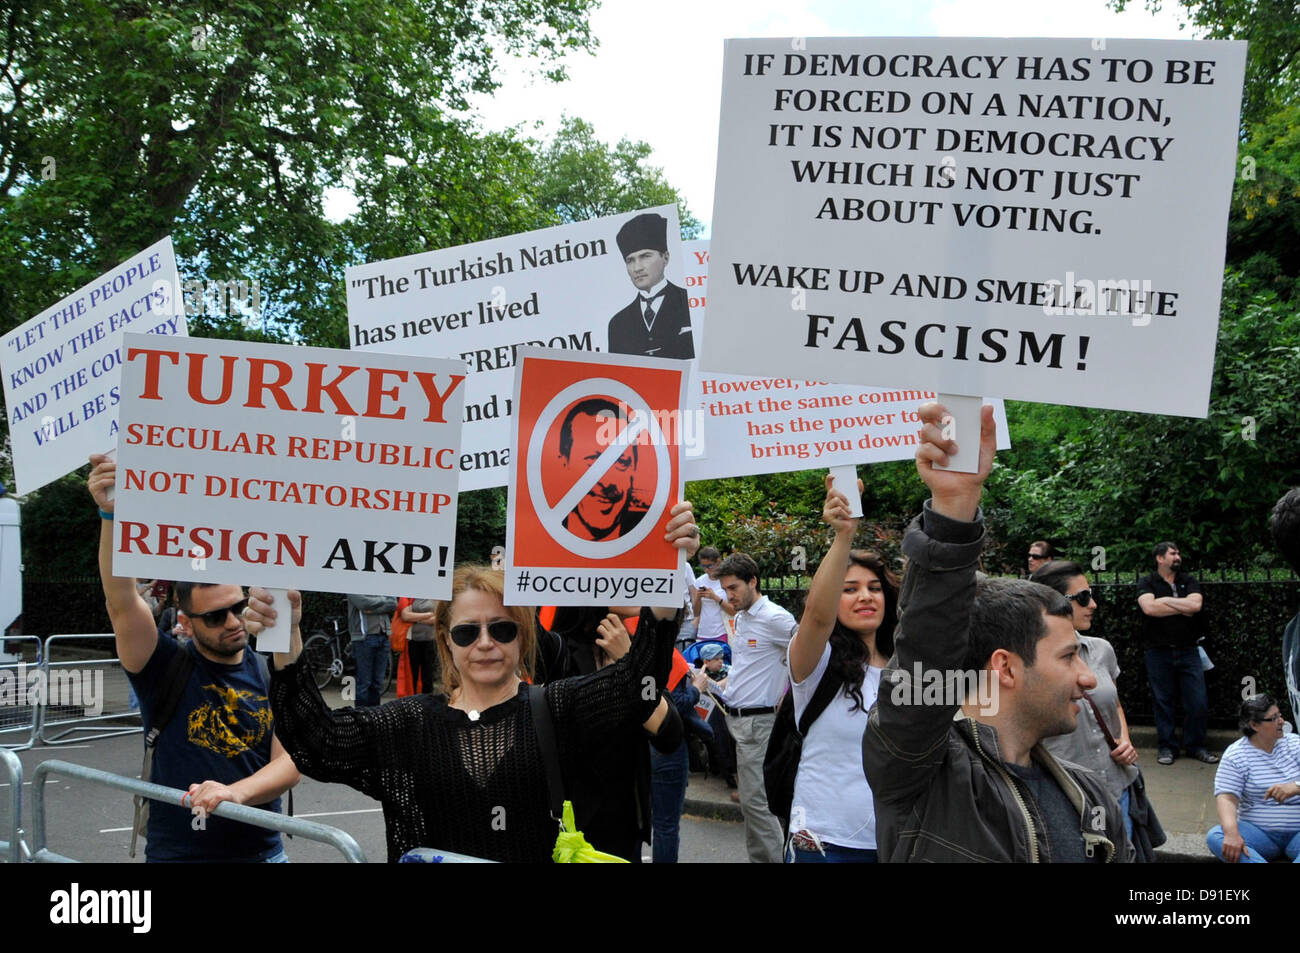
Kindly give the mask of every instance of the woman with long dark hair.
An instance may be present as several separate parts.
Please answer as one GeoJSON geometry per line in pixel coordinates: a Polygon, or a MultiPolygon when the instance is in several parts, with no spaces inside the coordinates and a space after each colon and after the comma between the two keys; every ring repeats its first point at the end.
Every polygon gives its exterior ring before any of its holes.
{"type": "Polygon", "coordinates": [[[850,548],[859,522],[851,516],[847,497],[833,489],[828,475],[823,520],[835,530],[835,539],[813,578],[798,631],[789,646],[788,655],[796,724],[801,722],[807,709],[824,707],[808,729],[802,748],[791,809],[790,842],[786,857],[791,862],[876,862],[876,844],[874,801],[861,764],[861,745],[869,711],[879,693],[881,673],[892,653],[899,582],[877,554],[850,548]]]}

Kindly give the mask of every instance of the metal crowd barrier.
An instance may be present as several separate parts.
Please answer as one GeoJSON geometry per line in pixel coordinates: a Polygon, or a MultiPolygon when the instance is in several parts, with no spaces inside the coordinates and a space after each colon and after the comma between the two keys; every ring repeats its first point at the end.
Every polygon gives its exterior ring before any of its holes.
{"type": "Polygon", "coordinates": [[[39,694],[30,690],[40,681],[41,640],[34,636],[11,636],[0,639],[0,652],[19,656],[19,660],[0,664],[0,749],[26,749],[34,745],[38,730],[40,713],[39,694]]]}
{"type": "Polygon", "coordinates": [[[129,682],[117,656],[113,634],[67,634],[47,636],[41,664],[46,689],[40,705],[36,736],[42,744],[56,745],[110,737],[143,731],[137,702],[132,708],[129,682]]]}
{"type": "Polygon", "coordinates": [[[6,839],[0,841],[0,861],[15,863],[22,862],[26,847],[22,837],[21,812],[22,765],[17,755],[6,749],[0,748],[0,764],[5,770],[3,775],[7,778],[8,790],[8,817],[5,823],[0,825],[0,832],[6,839]]]}
{"type": "MultiPolygon", "coordinates": [[[[75,859],[52,852],[46,847],[46,820],[44,786],[47,777],[53,774],[86,781],[177,806],[188,792],[59,760],[47,760],[38,765],[33,773],[32,844],[31,863],[77,863],[75,859]]],[[[313,821],[276,814],[257,808],[222,801],[210,814],[228,819],[331,845],[340,851],[348,863],[366,863],[365,854],[355,840],[345,831],[313,821]]]]}

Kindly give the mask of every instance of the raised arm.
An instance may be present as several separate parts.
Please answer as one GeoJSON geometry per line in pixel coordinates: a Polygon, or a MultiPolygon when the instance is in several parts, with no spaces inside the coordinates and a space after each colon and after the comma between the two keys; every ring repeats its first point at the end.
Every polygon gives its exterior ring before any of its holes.
{"type": "Polygon", "coordinates": [[[101,582],[106,601],[106,607],[114,633],[117,653],[126,671],[136,674],[143,669],[156,649],[158,636],[156,623],[148,604],[138,591],[135,578],[114,576],[112,566],[114,541],[113,502],[108,500],[108,492],[115,482],[116,464],[105,455],[93,454],[89,458],[93,468],[88,479],[88,490],[101,514],[108,513],[100,521],[98,559],[101,582]]]}
{"type": "MultiPolygon", "coordinates": [[[[548,685],[545,693],[561,735],[561,743],[569,752],[598,743],[633,718],[653,734],[658,732],[670,715],[665,693],[682,610],[675,607],[642,608],[637,637],[630,650],[612,665],[582,678],[559,680],[548,685]]],[[[699,546],[699,532],[693,517],[693,506],[686,500],[673,506],[663,539],[692,558],[699,546]]],[[[601,639],[609,639],[622,622],[612,614],[600,623],[601,639]]]]}
{"type": "Polygon", "coordinates": [[[991,470],[996,438],[991,406],[983,407],[979,473],[969,474],[934,469],[933,463],[946,464],[955,445],[941,436],[940,425],[945,412],[937,403],[927,403],[919,410],[924,424],[917,454],[917,470],[933,494],[921,515],[909,526],[902,548],[909,561],[900,596],[900,617],[895,640],[895,655],[882,676],[879,696],[863,737],[863,767],[877,802],[909,803],[926,790],[944,758],[946,739],[957,705],[922,704],[920,686],[913,685],[916,675],[937,669],[942,679],[965,668],[975,591],[975,569],[985,534],[978,506],[983,483],[991,470]]]}
{"type": "MultiPolygon", "coordinates": [[[[613,664],[585,676],[554,681],[546,685],[546,697],[561,737],[561,745],[572,753],[596,747],[629,724],[641,724],[653,734],[669,713],[664,695],[679,624],[675,619],[658,620],[649,608],[644,608],[641,615],[636,638],[632,639],[630,650],[613,664]]],[[[600,623],[601,628],[622,623],[612,614],[600,623]]]]}
{"type": "MultiPolygon", "coordinates": [[[[837,619],[839,598],[844,586],[845,575],[849,565],[849,555],[859,520],[849,516],[850,508],[848,498],[832,488],[832,477],[828,474],[825,479],[827,492],[822,518],[836,532],[831,547],[821,562],[811,583],[798,629],[789,646],[788,655],[791,677],[794,682],[802,682],[809,677],[822,657],[837,619]]],[[[861,493],[863,483],[859,480],[858,487],[861,493]]]]}

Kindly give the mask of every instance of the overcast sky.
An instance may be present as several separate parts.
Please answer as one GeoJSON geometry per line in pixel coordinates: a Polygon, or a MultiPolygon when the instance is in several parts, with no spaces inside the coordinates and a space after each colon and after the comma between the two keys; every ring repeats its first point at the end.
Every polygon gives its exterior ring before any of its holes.
{"type": "Polygon", "coordinates": [[[504,88],[477,103],[485,126],[496,129],[522,123],[530,134],[543,139],[556,129],[562,112],[589,120],[602,140],[611,143],[625,136],[650,143],[653,163],[663,168],[670,183],[684,193],[691,211],[707,225],[712,215],[723,39],[741,37],[888,36],[1003,36],[1117,38],[1191,38],[1190,28],[1180,31],[1175,0],[1166,0],[1159,15],[1148,14],[1142,0],[1132,0],[1125,14],[1112,13],[1102,0],[921,0],[901,4],[894,0],[605,0],[590,21],[600,45],[596,55],[572,55],[567,61],[570,79],[562,85],[530,80],[525,64],[514,62],[503,68],[504,88]]]}

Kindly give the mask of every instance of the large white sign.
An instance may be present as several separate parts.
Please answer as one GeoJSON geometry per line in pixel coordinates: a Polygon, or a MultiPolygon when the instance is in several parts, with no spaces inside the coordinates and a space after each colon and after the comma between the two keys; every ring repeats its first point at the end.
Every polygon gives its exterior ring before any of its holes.
{"type": "Polygon", "coordinates": [[[612,352],[662,358],[693,358],[696,354],[683,276],[679,222],[673,205],[349,268],[346,279],[351,346],[355,350],[460,358],[467,366],[461,490],[506,485],[510,466],[513,375],[521,346],[536,346],[584,352],[612,352]],[[652,295],[648,312],[641,295],[652,295]]]}
{"type": "Polygon", "coordinates": [[[1239,42],[1024,39],[811,39],[726,41],[708,316],[700,365],[706,369],[767,377],[802,378],[1195,416],[1207,411],[1217,329],[1228,207],[1233,182],[1245,46],[1239,42]]]}
{"type": "MultiPolygon", "coordinates": [[[[906,459],[913,457],[917,443],[919,403],[937,398],[937,393],[914,388],[871,388],[779,377],[762,378],[698,371],[691,380],[691,392],[696,413],[684,417],[700,437],[687,443],[704,451],[700,456],[685,455],[683,465],[687,481],[906,459]]],[[[688,269],[686,278],[694,324],[704,327],[709,259],[709,241],[683,242],[688,269]]],[[[1000,450],[1011,447],[1004,406],[1001,399],[989,399],[994,408],[1000,450]]]]}
{"type": "Polygon", "coordinates": [[[116,488],[114,567],[116,575],[449,599],[454,555],[460,423],[463,411],[465,369],[459,361],[203,339],[168,340],[127,333],[123,339],[122,407],[116,488]]]}
{"type": "Polygon", "coordinates": [[[186,328],[171,238],[165,238],[117,266],[0,338],[0,361],[18,494],[26,494],[84,465],[89,454],[108,451],[116,442],[121,364],[120,343],[123,329],[163,335],[185,335],[186,328]]]}

